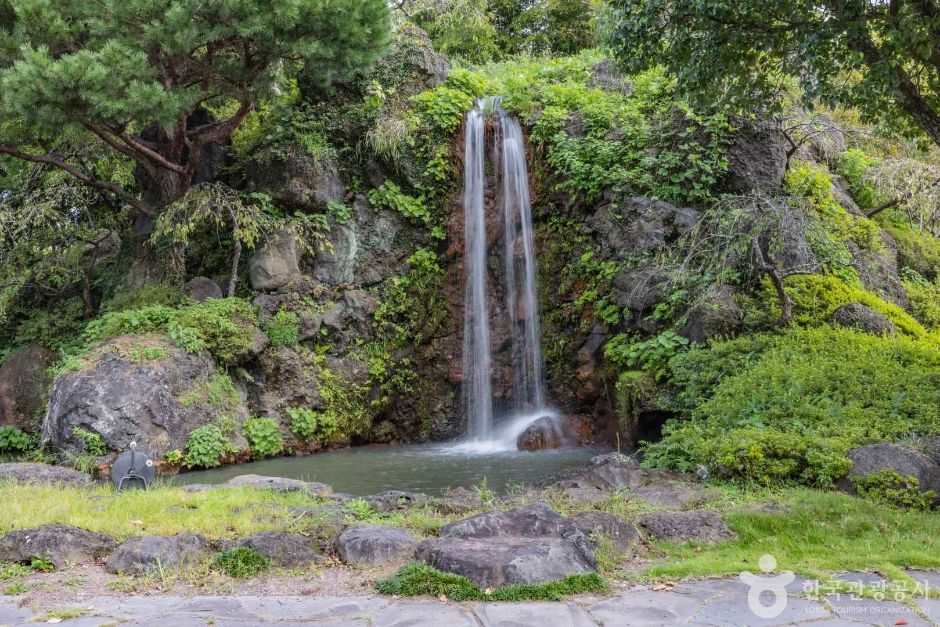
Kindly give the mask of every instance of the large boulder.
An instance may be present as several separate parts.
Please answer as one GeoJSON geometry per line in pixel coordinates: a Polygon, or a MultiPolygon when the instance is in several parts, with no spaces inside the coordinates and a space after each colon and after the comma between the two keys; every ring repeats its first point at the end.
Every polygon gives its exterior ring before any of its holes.
{"type": "Polygon", "coordinates": [[[934,491],[934,506],[940,505],[940,466],[929,457],[921,452],[897,444],[887,443],[865,445],[849,451],[848,456],[853,464],[848,476],[849,485],[843,482],[841,487],[851,491],[851,483],[858,478],[865,477],[880,471],[893,470],[903,477],[914,477],[918,482],[918,486],[921,491],[934,491]]]}
{"type": "MultiPolygon", "coordinates": [[[[134,352],[141,342],[138,336],[123,336],[94,348],[81,369],[64,373],[56,380],[50,392],[48,409],[42,432],[43,438],[59,450],[74,453],[82,452],[83,443],[74,433],[79,428],[98,434],[111,451],[121,452],[127,449],[131,442],[137,442],[141,450],[154,456],[161,456],[169,450],[184,449],[189,435],[194,430],[212,422],[218,417],[218,408],[211,405],[202,390],[219,371],[208,351],[191,355],[167,341],[160,344],[167,356],[151,361],[137,359],[134,352]]],[[[239,400],[226,410],[239,426],[247,417],[247,410],[239,400]]]]}
{"type": "Polygon", "coordinates": [[[223,293],[221,288],[216,282],[209,278],[201,276],[192,279],[186,282],[183,288],[184,294],[195,302],[201,302],[211,299],[223,298],[223,293]]]}
{"type": "Polygon", "coordinates": [[[249,275],[251,283],[253,289],[259,291],[274,290],[285,286],[300,277],[299,258],[296,239],[292,232],[285,229],[276,234],[251,256],[249,263],[249,275]]]}
{"type": "Polygon", "coordinates": [[[195,566],[210,555],[209,546],[205,539],[196,534],[185,533],[170,537],[154,536],[142,536],[130,539],[118,546],[108,559],[106,567],[108,572],[133,575],[148,575],[163,571],[172,571],[184,567],[195,566]]]}
{"type": "Polygon", "coordinates": [[[336,547],[343,560],[348,564],[372,566],[409,561],[414,558],[417,541],[408,531],[393,527],[374,525],[355,525],[345,529],[336,539],[336,547]]]}
{"type": "Polygon", "coordinates": [[[703,297],[687,314],[687,321],[681,330],[681,335],[694,342],[703,343],[716,338],[732,336],[740,330],[743,325],[744,317],[743,311],[735,300],[732,289],[725,285],[713,285],[707,291],[703,297]]]}
{"type": "Polygon", "coordinates": [[[855,302],[841,306],[833,312],[831,319],[833,323],[844,327],[855,328],[871,334],[880,335],[893,334],[896,330],[895,325],[885,316],[860,303],[855,302]]]}
{"type": "Polygon", "coordinates": [[[285,409],[291,407],[304,407],[314,409],[324,409],[320,395],[316,369],[312,368],[310,356],[291,346],[274,346],[262,353],[249,367],[250,378],[247,382],[248,400],[252,413],[272,417],[285,417],[285,409]]]}
{"type": "Polygon", "coordinates": [[[726,182],[729,192],[748,193],[753,191],[772,192],[780,188],[785,174],[787,163],[787,150],[784,136],[778,123],[760,120],[754,121],[739,119],[735,121],[738,126],[728,151],[728,159],[729,163],[726,182]]]}
{"type": "Polygon", "coordinates": [[[688,512],[659,512],[646,515],[639,519],[639,523],[648,534],[656,539],[677,542],[714,542],[732,539],[737,536],[727,526],[722,518],[716,511],[690,511],[688,512]]]}
{"type": "Polygon", "coordinates": [[[327,236],[330,246],[320,247],[317,254],[314,275],[316,279],[333,286],[346,285],[374,285],[391,276],[401,273],[403,263],[413,251],[412,234],[401,214],[390,210],[374,209],[364,195],[357,195],[353,203],[351,215],[344,220],[332,215],[330,219],[330,230],[327,236]]]}
{"type": "Polygon", "coordinates": [[[509,537],[465,539],[442,538],[423,541],[417,551],[417,558],[440,570],[464,576],[483,588],[493,588],[514,584],[538,584],[562,579],[568,575],[592,572],[597,569],[592,554],[585,553],[578,545],[562,538],[552,537],[509,537]]]}
{"type": "Polygon", "coordinates": [[[535,421],[526,428],[517,438],[517,448],[522,451],[534,451],[560,448],[566,444],[569,438],[566,437],[564,426],[556,417],[546,416],[535,421]]]}
{"type": "Polygon", "coordinates": [[[583,467],[564,471],[549,479],[554,481],[551,485],[562,492],[572,501],[578,503],[594,503],[608,498],[615,492],[624,488],[636,489],[651,485],[663,485],[672,483],[677,478],[663,471],[644,467],[634,460],[619,453],[610,453],[594,457],[589,464],[583,467]]]}
{"type": "Polygon", "coordinates": [[[47,560],[53,563],[57,569],[72,565],[93,563],[109,554],[116,544],[109,536],[74,527],[57,524],[53,524],[30,529],[23,529],[12,531],[0,538],[0,561],[24,563],[37,559],[47,560]]]}
{"type": "Polygon", "coordinates": [[[269,194],[276,205],[312,212],[317,211],[325,211],[331,203],[344,201],[346,193],[342,178],[335,162],[329,157],[312,155],[301,147],[293,144],[279,146],[277,151],[262,151],[251,160],[246,167],[250,188],[269,194]]]}
{"type": "Polygon", "coordinates": [[[61,485],[76,486],[86,486],[92,483],[92,477],[86,473],[62,466],[56,466],[42,463],[22,462],[15,462],[11,463],[0,463],[0,482],[7,481],[12,481],[23,484],[61,485]]]}
{"type": "Polygon", "coordinates": [[[570,574],[590,572],[596,570],[594,550],[588,538],[573,521],[562,516],[543,502],[503,512],[492,511],[447,525],[441,530],[439,538],[423,542],[418,548],[417,557],[436,568],[464,576],[485,588],[517,583],[540,583],[560,579],[570,574]]]}
{"type": "Polygon", "coordinates": [[[29,433],[38,433],[42,426],[42,412],[44,408],[49,388],[52,382],[47,370],[57,358],[53,351],[37,345],[28,345],[12,352],[0,367],[0,426],[10,425],[29,433]]]}
{"type": "Polygon", "coordinates": [[[273,566],[281,568],[301,568],[326,560],[315,543],[308,537],[294,533],[269,531],[256,534],[239,542],[238,546],[250,548],[264,556],[273,566]]]}

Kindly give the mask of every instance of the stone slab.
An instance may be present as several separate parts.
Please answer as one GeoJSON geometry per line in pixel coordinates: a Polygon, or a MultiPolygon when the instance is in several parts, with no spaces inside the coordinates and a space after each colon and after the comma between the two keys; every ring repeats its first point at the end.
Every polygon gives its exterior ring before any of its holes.
{"type": "Polygon", "coordinates": [[[474,606],[474,612],[484,627],[527,627],[535,625],[539,627],[594,627],[595,623],[585,610],[574,603],[526,602],[517,603],[482,603],[474,606]]]}

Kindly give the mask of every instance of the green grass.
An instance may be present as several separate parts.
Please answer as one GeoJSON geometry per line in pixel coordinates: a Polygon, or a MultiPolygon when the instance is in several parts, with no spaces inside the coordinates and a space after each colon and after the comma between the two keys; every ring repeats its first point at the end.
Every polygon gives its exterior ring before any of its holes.
{"type": "Polygon", "coordinates": [[[559,601],[567,596],[591,592],[605,592],[608,587],[607,582],[599,575],[595,573],[570,575],[560,581],[541,584],[521,584],[506,586],[487,592],[466,578],[458,575],[442,572],[421,562],[413,562],[403,567],[391,578],[377,582],[376,589],[381,594],[403,596],[415,596],[430,595],[438,597],[442,595],[453,601],[517,601],[528,600],[559,601]]]}
{"type": "Polygon", "coordinates": [[[902,568],[940,569],[940,514],[894,509],[836,492],[825,492],[802,488],[789,488],[776,493],[774,500],[788,508],[782,513],[767,513],[755,508],[743,508],[725,513],[725,521],[738,535],[737,539],[711,545],[654,542],[654,548],[664,554],[665,560],[645,571],[644,575],[653,578],[693,578],[709,576],[736,575],[745,570],[758,572],[758,560],[764,553],[776,557],[778,570],[788,570],[815,577],[847,570],[878,571],[890,576],[899,576],[902,568]]]}
{"type": "Polygon", "coordinates": [[[249,578],[270,570],[270,564],[266,557],[256,550],[249,547],[242,546],[226,550],[219,554],[214,561],[213,567],[233,578],[249,578]]]}

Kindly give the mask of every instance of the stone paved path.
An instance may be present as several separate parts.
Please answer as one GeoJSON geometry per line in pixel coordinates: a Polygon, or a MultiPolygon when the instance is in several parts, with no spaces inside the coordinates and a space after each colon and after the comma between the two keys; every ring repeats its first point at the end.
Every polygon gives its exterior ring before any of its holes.
{"type": "MultiPolygon", "coordinates": [[[[516,603],[457,603],[428,599],[397,599],[372,595],[329,597],[300,596],[282,597],[235,597],[103,596],[74,605],[38,608],[18,607],[14,599],[0,599],[0,626],[22,625],[52,622],[73,627],[112,625],[140,625],[164,627],[265,625],[275,623],[334,626],[391,627],[420,626],[449,627],[512,626],[561,627],[685,625],[808,625],[814,627],[832,627],[846,625],[940,625],[940,599],[917,598],[916,608],[896,602],[853,599],[848,595],[822,595],[817,599],[805,598],[805,580],[798,579],[787,587],[787,605],[774,619],[762,619],[748,609],[748,586],[735,579],[714,579],[681,584],[669,591],[655,591],[647,586],[638,586],[607,597],[579,597],[563,603],[534,602],[516,603]],[[54,611],[72,607],[85,610],[84,616],[57,621],[54,611]]],[[[773,603],[773,595],[763,595],[764,605],[773,603]]],[[[939,579],[938,574],[932,572],[930,579],[939,579]]]]}

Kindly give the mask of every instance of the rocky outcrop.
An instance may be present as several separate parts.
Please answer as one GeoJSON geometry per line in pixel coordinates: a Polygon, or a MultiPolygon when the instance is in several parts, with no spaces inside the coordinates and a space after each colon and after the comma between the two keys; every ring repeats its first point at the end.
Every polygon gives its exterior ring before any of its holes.
{"type": "Polygon", "coordinates": [[[282,230],[270,239],[252,255],[249,261],[249,276],[253,290],[264,291],[274,290],[285,286],[300,277],[299,255],[295,236],[287,230],[282,230]]]}
{"type": "Polygon", "coordinates": [[[22,462],[0,463],[0,482],[7,481],[13,481],[23,484],[60,485],[77,486],[85,486],[92,483],[91,475],[65,467],[39,463],[22,462]]]}
{"type": "Polygon", "coordinates": [[[38,433],[42,426],[42,413],[45,406],[48,391],[52,382],[47,370],[58,356],[52,351],[37,345],[28,345],[12,352],[0,367],[0,426],[8,425],[16,427],[27,433],[38,433]]]}
{"type": "Polygon", "coordinates": [[[324,561],[325,558],[311,539],[301,535],[292,533],[271,531],[259,533],[244,539],[238,543],[238,546],[251,548],[265,557],[273,566],[281,568],[301,568],[324,561]]]}
{"type": "Polygon", "coordinates": [[[498,511],[489,512],[447,525],[441,530],[439,538],[422,542],[417,549],[417,558],[439,569],[465,576],[482,587],[492,587],[520,583],[542,583],[563,578],[567,575],[594,571],[596,567],[593,548],[587,537],[572,520],[565,518],[543,503],[504,512],[498,511]]]}
{"type": "MultiPolygon", "coordinates": [[[[218,409],[210,405],[201,389],[217,372],[217,365],[209,353],[190,354],[168,342],[161,344],[168,356],[162,359],[137,363],[130,357],[125,357],[140,341],[139,337],[127,336],[110,341],[94,349],[83,369],[64,373],[55,382],[50,392],[48,410],[43,427],[43,438],[58,450],[74,453],[83,451],[82,441],[75,436],[74,430],[79,427],[99,435],[110,451],[121,452],[127,449],[132,441],[136,441],[142,452],[161,457],[166,451],[185,448],[189,432],[214,421],[218,414],[218,409]]],[[[243,404],[227,409],[237,426],[247,418],[247,411],[243,404]]]]}
{"type": "Polygon", "coordinates": [[[601,207],[586,221],[591,230],[601,236],[596,238],[602,257],[622,259],[641,254],[655,251],[675,242],[698,221],[700,214],[694,209],[678,207],[667,202],[640,197],[634,197],[617,204],[616,209],[611,205],[601,207]]]}
{"type": "Polygon", "coordinates": [[[431,504],[432,501],[428,495],[421,493],[392,490],[364,497],[364,499],[376,513],[384,513],[398,511],[404,511],[416,506],[431,504]]]}
{"type": "Polygon", "coordinates": [[[855,328],[871,334],[879,335],[894,334],[897,328],[888,318],[860,303],[855,302],[844,305],[835,310],[831,317],[833,323],[844,327],[855,328]]]}
{"type": "Polygon", "coordinates": [[[414,558],[417,541],[408,531],[399,528],[376,525],[355,525],[345,529],[336,540],[336,547],[343,560],[348,564],[372,566],[393,563],[402,563],[414,558]]]}
{"type": "Polygon", "coordinates": [[[848,476],[848,481],[841,482],[840,487],[848,491],[853,491],[851,485],[855,480],[881,471],[892,470],[896,472],[902,477],[914,477],[918,482],[918,489],[923,492],[930,491],[934,493],[933,506],[940,506],[940,466],[924,453],[896,444],[887,443],[865,445],[849,451],[848,456],[853,464],[848,476]]]}
{"type": "Polygon", "coordinates": [[[654,539],[676,542],[714,542],[731,539],[737,536],[727,526],[719,514],[713,511],[693,511],[689,512],[662,512],[645,515],[639,519],[640,526],[654,539]]]}
{"type": "Polygon", "coordinates": [[[0,560],[19,563],[28,563],[34,559],[47,560],[57,568],[63,568],[67,566],[92,563],[106,556],[117,544],[107,535],[65,525],[53,524],[30,529],[13,530],[0,538],[0,560]]]}
{"type": "Polygon", "coordinates": [[[222,290],[216,282],[209,278],[200,276],[192,279],[186,282],[183,288],[183,293],[196,303],[211,299],[222,298],[223,294],[222,290]]]}
{"type": "Polygon", "coordinates": [[[286,417],[284,410],[289,407],[304,407],[314,409],[322,409],[323,405],[320,397],[316,369],[311,367],[310,358],[293,347],[287,346],[277,346],[263,352],[261,356],[249,366],[250,379],[247,383],[249,405],[253,413],[273,417],[286,417]]]}
{"type": "Polygon", "coordinates": [[[742,329],[744,318],[744,312],[735,300],[732,289],[725,285],[713,285],[707,291],[702,298],[687,314],[687,321],[681,330],[680,334],[693,342],[704,343],[716,338],[732,336],[742,329]]]}
{"type": "Polygon", "coordinates": [[[754,191],[771,192],[779,190],[783,180],[787,164],[787,150],[785,140],[778,123],[767,121],[752,121],[739,119],[734,122],[738,127],[728,151],[728,159],[729,163],[726,181],[726,185],[730,192],[747,193],[754,191]]]}
{"type": "Polygon", "coordinates": [[[157,536],[143,536],[130,539],[118,546],[108,559],[106,566],[108,572],[119,574],[138,575],[148,575],[163,571],[173,571],[177,569],[196,565],[209,556],[210,552],[208,542],[198,534],[184,533],[169,537],[157,536]]]}
{"type": "Polygon", "coordinates": [[[279,477],[264,476],[255,474],[244,474],[233,477],[224,483],[228,487],[246,487],[256,489],[272,490],[282,492],[304,492],[316,497],[326,496],[332,493],[332,487],[326,484],[279,477]]]}
{"type": "Polygon", "coordinates": [[[566,471],[555,477],[552,485],[575,503],[592,503],[610,498],[616,491],[626,488],[637,491],[637,498],[642,499],[643,489],[652,486],[656,486],[661,499],[666,492],[676,492],[690,490],[681,477],[659,470],[643,467],[634,460],[619,453],[609,453],[594,457],[587,466],[566,471]]]}
{"type": "Polygon", "coordinates": [[[278,151],[264,151],[256,156],[246,167],[250,189],[266,192],[277,205],[310,212],[327,210],[329,203],[344,201],[346,191],[336,163],[330,157],[319,155],[315,157],[298,145],[288,144],[279,147],[278,151]]]}
{"type": "Polygon", "coordinates": [[[412,254],[414,246],[411,232],[400,213],[388,210],[378,210],[372,207],[364,195],[357,195],[353,203],[351,215],[348,219],[342,220],[335,216],[330,217],[330,230],[327,236],[330,246],[319,247],[313,274],[315,278],[329,285],[374,285],[387,278],[401,273],[403,263],[412,254]]]}

